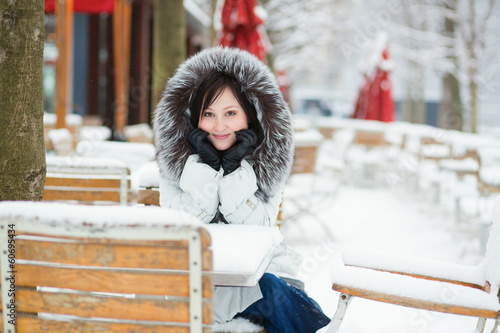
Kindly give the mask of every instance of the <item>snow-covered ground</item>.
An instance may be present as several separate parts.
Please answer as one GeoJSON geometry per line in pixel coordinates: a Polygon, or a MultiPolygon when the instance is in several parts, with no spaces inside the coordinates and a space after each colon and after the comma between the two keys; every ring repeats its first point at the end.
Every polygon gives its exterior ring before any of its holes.
{"type": "MultiPolygon", "coordinates": [[[[304,216],[300,219],[287,222],[286,216],[281,230],[291,247],[300,252],[304,257],[299,275],[305,282],[307,291],[321,306],[326,314],[332,318],[337,306],[339,293],[331,290],[331,272],[332,266],[341,262],[341,251],[346,248],[358,248],[380,250],[467,265],[477,265],[484,257],[484,248],[479,239],[477,229],[473,226],[468,227],[458,226],[454,215],[431,200],[427,200],[427,194],[416,191],[397,191],[383,183],[372,186],[357,186],[347,179],[343,184],[337,185],[334,195],[327,197],[328,203],[318,209],[315,216],[304,216]]],[[[407,308],[358,298],[354,298],[348,309],[340,331],[345,333],[376,332],[399,332],[473,332],[477,322],[476,318],[452,315],[407,308]]],[[[490,321],[484,330],[489,332],[494,324],[490,321]]],[[[285,189],[285,201],[287,192],[292,185],[285,189]]],[[[284,211],[288,208],[284,202],[284,211]]]]}

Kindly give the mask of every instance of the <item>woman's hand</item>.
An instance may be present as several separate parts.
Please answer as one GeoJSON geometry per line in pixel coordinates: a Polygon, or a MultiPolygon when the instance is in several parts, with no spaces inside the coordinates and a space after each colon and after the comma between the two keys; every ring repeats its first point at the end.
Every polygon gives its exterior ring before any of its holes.
{"type": "Polygon", "coordinates": [[[221,165],[221,161],[218,153],[214,146],[206,139],[209,133],[206,132],[198,128],[191,131],[188,135],[188,139],[195,152],[199,155],[201,160],[206,164],[213,168],[214,170],[219,171],[221,165]]]}
{"type": "Polygon", "coordinates": [[[248,153],[252,147],[254,147],[257,141],[257,134],[251,129],[245,129],[235,132],[238,141],[222,155],[222,166],[224,170],[224,175],[230,174],[240,166],[242,160],[248,153]]]}

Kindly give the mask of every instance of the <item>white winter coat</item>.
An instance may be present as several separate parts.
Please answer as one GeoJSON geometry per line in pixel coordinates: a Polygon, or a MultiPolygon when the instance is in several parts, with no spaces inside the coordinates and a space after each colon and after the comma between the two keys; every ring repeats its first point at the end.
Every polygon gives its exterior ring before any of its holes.
{"type": "MultiPolygon", "coordinates": [[[[216,171],[206,164],[202,163],[198,155],[193,153],[188,159],[178,184],[162,179],[160,183],[160,203],[162,207],[184,210],[199,218],[204,222],[209,223],[214,217],[218,207],[228,223],[234,224],[255,225],[274,227],[282,196],[279,193],[269,198],[268,202],[263,202],[254,195],[257,190],[255,173],[248,161],[243,160],[240,167],[228,175],[223,176],[223,169],[216,171]]],[[[216,287],[214,297],[214,317],[216,322],[223,322],[229,320],[237,314],[262,297],[258,285],[252,288],[224,287],[216,287]]],[[[294,277],[301,258],[288,248],[284,240],[276,249],[275,254],[266,272],[272,273],[278,276],[294,277]]]]}
{"type": "MultiPolygon", "coordinates": [[[[156,110],[154,124],[157,159],[160,171],[160,203],[162,207],[181,209],[199,218],[206,223],[212,221],[218,209],[228,223],[237,224],[259,225],[275,227],[283,187],[290,171],[293,160],[293,130],[291,113],[279,90],[275,77],[262,62],[247,52],[235,49],[212,48],[202,51],[182,64],[174,76],[169,81],[156,110]],[[193,129],[189,119],[190,100],[194,95],[202,77],[212,71],[219,71],[235,76],[249,98],[255,105],[264,134],[264,140],[241,162],[241,166],[230,174],[223,176],[223,169],[216,171],[209,166],[201,162],[199,156],[194,153],[187,140],[188,133],[193,129]]],[[[225,322],[262,297],[258,285],[250,288],[224,287],[216,288],[214,296],[214,318],[216,322],[225,322]]],[[[286,277],[294,277],[300,261],[299,257],[282,242],[277,248],[267,272],[286,277]]]]}

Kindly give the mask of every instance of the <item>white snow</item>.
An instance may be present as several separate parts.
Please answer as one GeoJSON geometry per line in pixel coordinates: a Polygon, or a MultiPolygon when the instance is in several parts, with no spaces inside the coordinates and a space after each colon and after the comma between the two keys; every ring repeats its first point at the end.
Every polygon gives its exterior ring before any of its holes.
{"type": "Polygon", "coordinates": [[[88,224],[92,220],[92,225],[102,227],[114,227],[140,224],[146,226],[177,225],[188,225],[197,226],[202,225],[200,221],[192,216],[184,212],[172,210],[167,211],[159,207],[119,206],[114,206],[110,207],[102,206],[74,205],[61,203],[45,202],[0,201],[0,219],[9,218],[18,218],[35,219],[40,223],[48,224],[57,223],[74,225],[84,223],[88,224]]]}
{"type": "Polygon", "coordinates": [[[111,158],[123,161],[130,169],[134,171],[136,170],[146,163],[153,161],[155,157],[155,149],[153,145],[148,143],[117,142],[105,141],[97,141],[93,142],[89,141],[82,141],[78,143],[76,151],[79,156],[87,157],[111,158]]]}
{"type": "Polygon", "coordinates": [[[396,274],[354,267],[340,266],[334,266],[331,273],[334,282],[344,286],[362,289],[395,296],[455,306],[460,306],[478,308],[495,311],[500,311],[500,305],[496,296],[476,289],[448,283],[443,283],[396,274]]]}
{"type": "MultiPolygon", "coordinates": [[[[83,120],[82,116],[81,116],[77,114],[67,114],[66,117],[66,124],[72,126],[78,126],[82,125],[83,120]]],[[[43,116],[43,120],[44,124],[49,125],[55,125],[57,120],[57,115],[54,113],[46,113],[44,112],[43,116]]]]}
{"type": "Polygon", "coordinates": [[[139,137],[146,141],[147,142],[153,142],[153,132],[151,128],[148,124],[144,123],[140,124],[138,124],[125,126],[124,130],[124,134],[127,139],[127,141],[134,142],[134,139],[139,137]]]}
{"type": "MultiPolygon", "coordinates": [[[[366,187],[354,186],[362,174],[343,174],[341,183],[334,191],[334,200],[317,212],[315,217],[307,216],[289,223],[284,219],[281,229],[285,239],[290,245],[304,255],[303,263],[298,275],[306,282],[306,290],[321,306],[327,315],[332,317],[337,307],[339,293],[331,290],[332,279],[343,279],[333,269],[343,263],[342,254],[346,249],[357,252],[345,252],[345,261],[381,267],[400,267],[404,270],[426,272],[445,278],[460,276],[463,280],[483,285],[487,274],[499,276],[497,271],[487,273],[482,268],[484,257],[483,233],[487,235],[491,219],[490,210],[476,204],[469,220],[457,220],[454,212],[443,208],[430,189],[420,186],[427,176],[438,184],[445,184],[443,174],[438,171],[436,163],[423,163],[413,156],[421,151],[420,138],[429,137],[453,145],[451,140],[445,140],[447,133],[428,126],[393,123],[387,126],[387,130],[397,134],[406,134],[405,150],[400,150],[394,165],[381,163],[385,156],[383,150],[373,150],[367,155],[378,155],[379,165],[385,166],[377,170],[384,182],[366,187]],[[333,237],[329,237],[324,228],[329,230],[333,237]],[[415,259],[411,262],[406,261],[409,256],[415,259]],[[377,257],[381,252],[389,255],[377,257]]],[[[472,332],[478,318],[452,315],[392,305],[358,298],[354,298],[349,307],[339,333],[452,332],[472,332]]],[[[432,300],[432,290],[452,297],[458,293],[462,293],[462,287],[440,290],[437,284],[423,282],[416,287],[415,295],[432,300]]],[[[398,292],[406,279],[398,277],[385,285],[378,277],[380,272],[372,271],[365,282],[366,286],[386,288],[382,290],[398,292]]],[[[498,308],[498,300],[490,295],[474,291],[464,298],[473,304],[498,308]]],[[[323,161],[326,153],[331,154],[341,143],[336,137],[322,144],[318,161],[323,161]]],[[[447,189],[448,193],[460,195],[464,203],[467,196],[478,199],[477,189],[469,187],[466,193],[459,194],[458,184],[451,184],[447,189]]],[[[351,148],[351,154],[362,158],[363,150],[351,148]]],[[[464,160],[459,167],[472,167],[472,160],[464,160]]],[[[444,155],[450,151],[439,148],[433,152],[444,155]]],[[[378,158],[365,156],[361,159],[375,162],[378,158]]],[[[491,331],[493,324],[490,320],[485,331],[491,331]]],[[[341,133],[346,133],[351,130],[345,125],[341,133]]],[[[345,277],[346,283],[352,279],[350,274],[345,277]]],[[[367,278],[362,273],[358,279],[367,278]]],[[[347,162],[347,168],[354,167],[347,162]]],[[[320,196],[312,197],[312,202],[320,196]]],[[[500,244],[499,240],[493,243],[500,244]]]]}
{"type": "Polygon", "coordinates": [[[314,129],[315,130],[311,129],[305,131],[295,132],[294,137],[296,146],[318,145],[321,141],[322,140],[322,136],[320,132],[314,129]]]}
{"type": "Polygon", "coordinates": [[[69,130],[65,128],[60,128],[62,129],[55,129],[51,130],[48,132],[48,136],[53,143],[58,143],[64,141],[72,141],[72,136],[69,130]]]}
{"type": "Polygon", "coordinates": [[[456,160],[452,159],[446,160],[442,160],[440,164],[441,167],[449,170],[464,171],[478,171],[479,169],[479,163],[475,160],[471,158],[466,158],[462,160],[456,160]]]}
{"type": "Polygon", "coordinates": [[[140,167],[137,172],[138,182],[139,187],[159,187],[159,180],[160,178],[158,164],[155,162],[149,162],[140,167]]]}
{"type": "Polygon", "coordinates": [[[214,270],[222,272],[251,272],[256,271],[263,259],[270,250],[279,243],[282,238],[277,228],[243,225],[234,225],[214,224],[205,226],[211,235],[212,239],[212,246],[217,253],[214,253],[214,260],[213,264],[214,270]]]}
{"type": "Polygon", "coordinates": [[[241,332],[249,333],[258,332],[262,332],[263,328],[259,326],[254,324],[247,320],[242,318],[237,318],[225,323],[217,323],[213,325],[212,332],[226,332],[224,333],[230,332],[234,333],[241,332]]]}
{"type": "Polygon", "coordinates": [[[65,157],[61,156],[46,156],[46,163],[49,171],[54,171],[58,169],[69,167],[85,168],[94,169],[98,168],[101,169],[107,169],[126,168],[127,166],[125,163],[119,160],[111,158],[96,158],[88,157],[84,158],[76,156],[65,157]]]}
{"type": "Polygon", "coordinates": [[[100,141],[109,140],[111,137],[111,131],[108,127],[104,126],[82,126],[80,129],[80,141],[88,141],[92,142],[95,141],[100,141]]]}
{"type": "Polygon", "coordinates": [[[496,187],[500,186],[500,166],[496,165],[498,166],[483,167],[481,168],[479,173],[480,177],[480,179],[490,186],[496,186],[496,187]]]}
{"type": "Polygon", "coordinates": [[[498,291],[500,284],[500,196],[496,200],[493,213],[493,225],[490,231],[488,243],[486,251],[485,268],[485,275],[488,280],[492,285],[492,290],[498,291]]]}
{"type": "Polygon", "coordinates": [[[348,265],[371,268],[381,270],[398,272],[410,274],[430,276],[437,278],[448,280],[457,280],[482,286],[484,286],[485,280],[482,265],[471,266],[467,266],[430,259],[425,259],[413,256],[407,256],[396,253],[385,252],[372,250],[368,252],[353,248],[344,250],[342,256],[344,264],[348,265]]]}

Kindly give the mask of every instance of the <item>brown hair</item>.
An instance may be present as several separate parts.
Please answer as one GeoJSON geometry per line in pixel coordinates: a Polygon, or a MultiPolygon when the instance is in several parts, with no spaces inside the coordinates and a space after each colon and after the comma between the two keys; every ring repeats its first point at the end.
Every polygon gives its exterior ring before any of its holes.
{"type": "Polygon", "coordinates": [[[190,112],[191,110],[190,120],[194,128],[198,127],[201,114],[220,97],[225,88],[229,88],[244,111],[247,117],[249,128],[252,129],[256,132],[258,139],[257,146],[262,142],[264,135],[262,127],[257,117],[256,109],[253,103],[251,103],[241,86],[235,78],[227,74],[219,72],[216,72],[205,77],[199,86],[195,95],[191,103],[190,112]]]}

